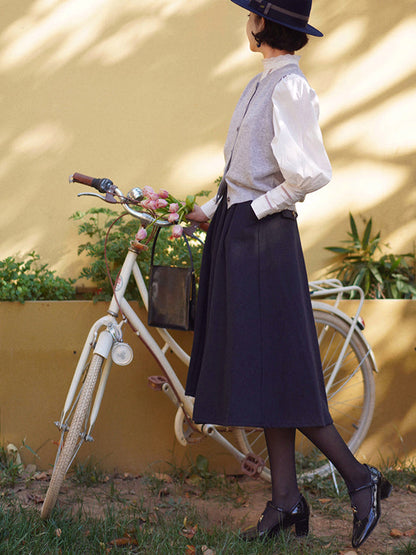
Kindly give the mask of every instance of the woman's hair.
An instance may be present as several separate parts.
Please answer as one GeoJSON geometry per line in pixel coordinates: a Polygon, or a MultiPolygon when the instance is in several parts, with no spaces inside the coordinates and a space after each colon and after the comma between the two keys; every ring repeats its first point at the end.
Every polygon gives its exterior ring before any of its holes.
{"type": "MultiPolygon", "coordinates": [[[[267,19],[264,19],[265,25],[263,30],[253,35],[255,39],[258,43],[265,43],[273,48],[290,52],[299,50],[307,44],[309,39],[306,33],[294,30],[267,19]]],[[[256,14],[257,19],[261,17],[256,14]]]]}

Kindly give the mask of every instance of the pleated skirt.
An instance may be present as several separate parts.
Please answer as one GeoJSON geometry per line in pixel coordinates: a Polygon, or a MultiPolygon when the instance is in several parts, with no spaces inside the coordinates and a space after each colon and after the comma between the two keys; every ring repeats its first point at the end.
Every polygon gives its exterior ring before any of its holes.
{"type": "Polygon", "coordinates": [[[258,220],[253,211],[250,202],[235,204],[228,208],[224,197],[214,215],[207,235],[202,262],[193,346],[185,393],[195,397],[194,420],[198,423],[208,423],[231,426],[284,427],[324,426],[332,423],[327,404],[319,350],[311,304],[306,272],[295,213],[287,210],[258,220]]]}

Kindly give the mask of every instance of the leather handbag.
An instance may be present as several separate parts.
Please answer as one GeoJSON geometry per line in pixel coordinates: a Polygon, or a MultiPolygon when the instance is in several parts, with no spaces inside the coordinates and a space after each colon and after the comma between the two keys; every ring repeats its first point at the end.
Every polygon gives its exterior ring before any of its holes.
{"type": "Polygon", "coordinates": [[[192,253],[187,237],[183,235],[190,257],[190,267],[179,267],[154,264],[155,249],[160,229],[158,229],[152,247],[149,283],[148,324],[154,327],[182,330],[193,330],[194,326],[196,302],[196,295],[195,276],[192,253]]]}

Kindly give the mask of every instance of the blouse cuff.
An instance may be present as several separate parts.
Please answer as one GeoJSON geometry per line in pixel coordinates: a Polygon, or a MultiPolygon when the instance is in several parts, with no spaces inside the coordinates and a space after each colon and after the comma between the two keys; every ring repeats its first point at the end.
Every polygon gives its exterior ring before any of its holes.
{"type": "Polygon", "coordinates": [[[200,207],[207,217],[209,219],[211,219],[215,212],[217,207],[216,197],[214,197],[205,203],[200,207]]]}
{"type": "Polygon", "coordinates": [[[295,203],[289,196],[282,185],[262,195],[254,200],[251,204],[251,206],[256,216],[259,220],[269,215],[283,210],[293,206],[295,203]]]}

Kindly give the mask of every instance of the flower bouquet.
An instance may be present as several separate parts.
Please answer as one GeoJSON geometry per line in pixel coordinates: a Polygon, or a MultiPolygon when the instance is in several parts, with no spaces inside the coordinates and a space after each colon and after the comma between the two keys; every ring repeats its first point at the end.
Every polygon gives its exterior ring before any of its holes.
{"type": "MultiPolygon", "coordinates": [[[[148,213],[154,218],[160,220],[164,220],[172,224],[171,234],[169,238],[173,240],[182,236],[184,228],[182,224],[184,217],[194,209],[194,205],[197,197],[209,196],[210,191],[201,191],[194,195],[188,195],[185,201],[180,201],[174,197],[166,190],[162,189],[157,192],[150,186],[145,186],[141,191],[141,195],[138,200],[138,204],[144,212],[148,213]]],[[[148,243],[153,239],[158,227],[153,223],[147,226],[142,226],[138,231],[132,244],[133,247],[138,250],[147,250],[148,243]]]]}

